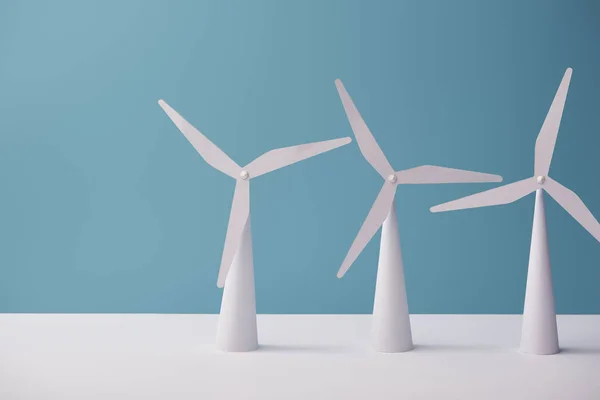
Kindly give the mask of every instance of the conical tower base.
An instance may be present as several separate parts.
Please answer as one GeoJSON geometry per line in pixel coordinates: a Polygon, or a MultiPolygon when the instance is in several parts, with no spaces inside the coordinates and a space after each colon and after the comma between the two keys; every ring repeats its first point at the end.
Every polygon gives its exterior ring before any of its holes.
{"type": "Polygon", "coordinates": [[[396,211],[395,203],[393,204],[389,214],[383,224],[382,228],[380,249],[373,314],[372,343],[374,350],[381,352],[405,352],[413,349],[413,345],[405,285],[396,211]]]}
{"type": "Polygon", "coordinates": [[[227,276],[224,288],[220,313],[218,321],[216,344],[217,349],[228,352],[246,352],[258,349],[255,292],[252,245],[250,218],[247,222],[242,234],[242,239],[227,276]]]}
{"type": "Polygon", "coordinates": [[[523,315],[522,332],[520,350],[525,353],[539,355],[547,355],[559,353],[558,335],[552,283],[550,260],[545,215],[545,207],[542,189],[537,189],[536,196],[531,244],[523,315]]]}

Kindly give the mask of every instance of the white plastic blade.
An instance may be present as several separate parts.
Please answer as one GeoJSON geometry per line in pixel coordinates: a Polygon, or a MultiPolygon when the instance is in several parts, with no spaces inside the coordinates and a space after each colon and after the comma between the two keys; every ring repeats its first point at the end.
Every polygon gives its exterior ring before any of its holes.
{"type": "Polygon", "coordinates": [[[236,184],[229,220],[218,278],[217,286],[221,288],[225,285],[225,281],[232,262],[240,243],[242,233],[249,217],[249,181],[239,179],[236,184]]]}
{"type": "Polygon", "coordinates": [[[251,178],[259,176],[309,158],[345,145],[351,142],[351,137],[336,139],[294,146],[277,149],[269,151],[258,157],[244,168],[249,174],[251,178]]]}
{"type": "Polygon", "coordinates": [[[535,161],[534,174],[537,176],[544,176],[548,175],[554,149],[565,104],[572,74],[572,69],[568,68],[563,77],[536,141],[535,150],[535,161]]]}
{"type": "Polygon", "coordinates": [[[342,83],[338,78],[335,83],[348,119],[357,141],[360,150],[364,157],[385,180],[390,175],[394,173],[394,171],[357,109],[342,83]]]}
{"type": "Polygon", "coordinates": [[[238,178],[241,168],[220,149],[194,127],[172,108],[163,100],[159,100],[159,105],[188,140],[209,165],[222,172],[234,178],[238,178]]]}
{"type": "Polygon", "coordinates": [[[428,165],[421,166],[396,172],[397,179],[399,184],[432,184],[455,183],[495,182],[502,182],[502,177],[498,175],[444,167],[428,165]]]}
{"type": "Polygon", "coordinates": [[[507,204],[515,201],[538,189],[537,181],[532,177],[485,191],[468,196],[432,207],[429,211],[436,212],[440,212],[480,207],[507,204]]]}
{"type": "Polygon", "coordinates": [[[576,193],[570,190],[551,178],[547,177],[543,187],[565,210],[589,232],[596,240],[600,241],[600,224],[576,193]]]}
{"type": "Polygon", "coordinates": [[[379,193],[348,252],[337,275],[339,279],[344,275],[383,223],[389,212],[393,203],[397,186],[386,181],[379,193]]]}

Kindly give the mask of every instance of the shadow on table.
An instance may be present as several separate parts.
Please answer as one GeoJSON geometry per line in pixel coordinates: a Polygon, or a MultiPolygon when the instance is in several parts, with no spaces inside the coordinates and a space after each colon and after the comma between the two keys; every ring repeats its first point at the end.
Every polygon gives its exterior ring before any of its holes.
{"type": "Polygon", "coordinates": [[[559,354],[588,355],[596,355],[594,356],[600,355],[600,348],[595,348],[575,347],[564,347],[566,348],[561,348],[559,354]]]}
{"type": "Polygon", "coordinates": [[[436,353],[442,352],[465,353],[494,353],[506,350],[497,346],[489,345],[467,345],[445,344],[415,344],[413,351],[419,352],[436,353]]]}
{"type": "MultiPolygon", "coordinates": [[[[454,353],[495,353],[511,351],[517,353],[519,352],[517,348],[513,349],[489,345],[466,345],[444,344],[420,344],[415,346],[414,352],[435,353],[443,352],[454,353]]],[[[600,348],[570,347],[561,348],[561,349],[558,355],[562,354],[577,355],[585,355],[596,356],[600,355],[600,348]]]]}
{"type": "Polygon", "coordinates": [[[316,345],[272,344],[260,344],[258,351],[262,352],[285,353],[310,354],[342,354],[355,353],[357,349],[349,347],[330,345],[316,345]]]}

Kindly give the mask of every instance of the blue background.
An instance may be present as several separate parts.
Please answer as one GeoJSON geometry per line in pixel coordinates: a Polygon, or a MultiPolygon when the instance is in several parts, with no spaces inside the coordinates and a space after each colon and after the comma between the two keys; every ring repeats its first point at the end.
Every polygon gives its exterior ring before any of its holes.
{"type": "MultiPolygon", "coordinates": [[[[273,148],[352,135],[333,82],[341,78],[393,166],[398,170],[427,163],[501,174],[507,183],[532,175],[534,141],[566,67],[575,69],[551,171],[554,178],[577,192],[595,214],[600,216],[599,160],[600,132],[600,3],[593,1],[317,1],[0,1],[0,312],[111,312],[218,313],[221,293],[215,285],[235,181],[208,166],[156,104],[162,97],[241,165],[273,148]]],[[[262,313],[369,313],[372,309],[379,237],[378,233],[341,281],[335,274],[383,182],[353,144],[254,180],[251,194],[258,311],[262,313]]],[[[507,206],[432,215],[428,207],[495,185],[400,186],[397,201],[410,309],[414,313],[521,313],[524,295],[534,195],[507,206]]],[[[557,308],[558,313],[600,313],[600,244],[551,200],[546,201],[557,308]]]]}

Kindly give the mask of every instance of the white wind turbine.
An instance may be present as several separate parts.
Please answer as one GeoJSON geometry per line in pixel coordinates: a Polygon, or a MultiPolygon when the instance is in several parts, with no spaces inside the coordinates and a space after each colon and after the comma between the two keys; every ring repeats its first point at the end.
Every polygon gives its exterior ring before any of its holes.
{"type": "Polygon", "coordinates": [[[349,250],[337,275],[341,279],[370,240],[383,224],[380,242],[380,248],[373,313],[373,348],[381,352],[404,352],[413,348],[398,230],[396,208],[394,202],[397,185],[404,184],[472,183],[479,182],[501,182],[502,176],[430,165],[425,165],[399,171],[394,171],[366,125],[339,78],[335,83],[357,142],[364,157],[382,177],[385,181],[365,220],[349,250]]]}
{"type": "Polygon", "coordinates": [[[558,337],[551,274],[543,192],[545,190],[577,221],[594,237],[600,241],[600,225],[579,197],[573,192],[548,176],[550,166],[573,69],[568,68],[565,73],[537,138],[535,148],[534,176],[506,185],[432,207],[431,212],[438,212],[506,204],[511,203],[535,191],[536,195],[524,307],[520,348],[522,352],[539,355],[556,354],[559,350],[558,337]]]}
{"type": "Polygon", "coordinates": [[[250,221],[249,192],[249,181],[253,178],[342,146],[352,142],[349,137],[277,149],[266,152],[242,168],[173,109],[164,100],[159,100],[160,106],[208,164],[236,180],[236,184],[217,283],[217,287],[224,287],[217,332],[216,346],[223,351],[250,351],[258,348],[252,245],[250,221]]]}

